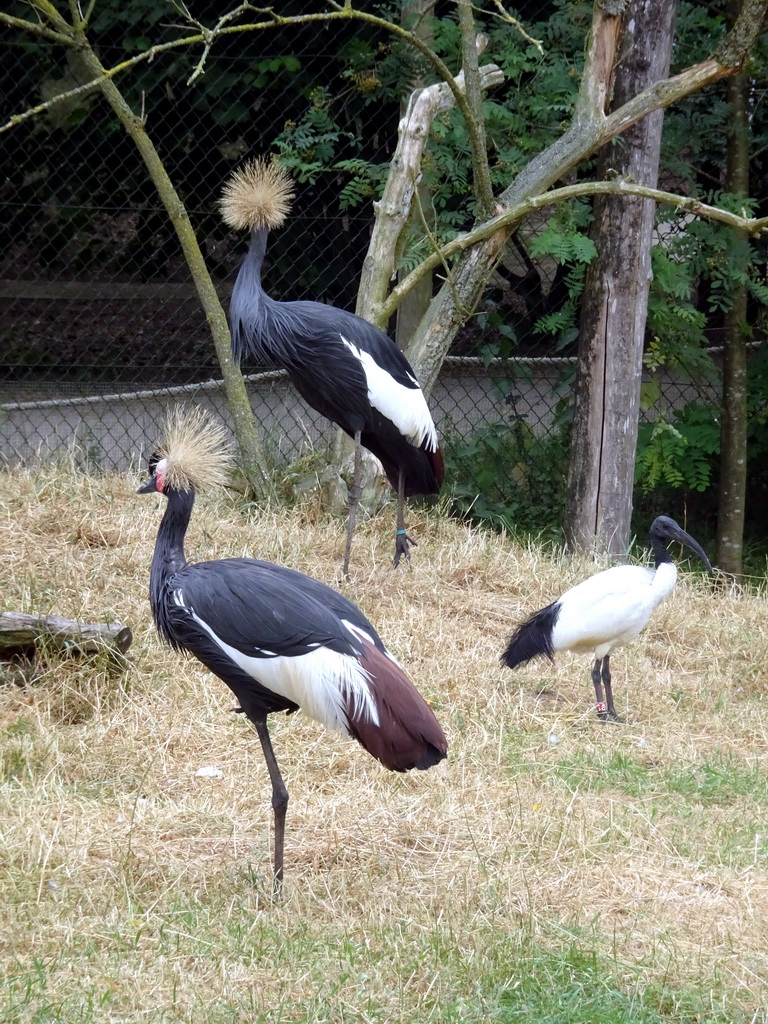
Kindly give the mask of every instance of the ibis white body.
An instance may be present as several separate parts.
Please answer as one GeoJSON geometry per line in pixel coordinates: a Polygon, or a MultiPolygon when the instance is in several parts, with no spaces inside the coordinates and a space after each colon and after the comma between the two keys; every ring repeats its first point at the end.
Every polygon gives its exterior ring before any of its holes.
{"type": "Polygon", "coordinates": [[[564,593],[556,604],[561,607],[552,632],[552,646],[555,651],[594,652],[596,658],[603,658],[615,648],[631,641],[643,630],[656,607],[670,595],[676,585],[677,569],[673,562],[664,563],[656,570],[640,566],[626,565],[612,567],[591,577],[564,593]]]}

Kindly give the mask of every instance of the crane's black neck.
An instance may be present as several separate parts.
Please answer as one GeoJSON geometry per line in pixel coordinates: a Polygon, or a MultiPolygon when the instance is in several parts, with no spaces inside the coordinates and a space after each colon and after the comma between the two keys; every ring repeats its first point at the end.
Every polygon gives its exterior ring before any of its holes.
{"type": "Polygon", "coordinates": [[[250,246],[239,271],[230,300],[230,322],[233,354],[238,363],[247,355],[253,355],[256,343],[265,314],[265,306],[269,301],[263,290],[261,283],[261,270],[267,246],[268,231],[263,228],[254,228],[251,232],[250,246]]]}
{"type": "Polygon", "coordinates": [[[255,275],[257,281],[261,284],[261,270],[266,252],[269,231],[264,228],[254,227],[251,232],[248,252],[243,263],[243,268],[247,267],[250,275],[255,275]]]}
{"type": "Polygon", "coordinates": [[[165,585],[170,578],[187,564],[184,549],[184,541],[190,519],[195,498],[195,491],[191,488],[187,492],[170,489],[166,492],[167,506],[157,535],[150,575],[150,603],[158,629],[167,639],[171,639],[164,619],[164,605],[165,585]]]}

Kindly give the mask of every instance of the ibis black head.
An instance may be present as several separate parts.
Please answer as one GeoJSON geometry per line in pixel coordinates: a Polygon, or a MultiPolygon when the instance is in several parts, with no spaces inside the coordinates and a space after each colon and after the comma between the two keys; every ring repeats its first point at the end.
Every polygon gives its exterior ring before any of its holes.
{"type": "Polygon", "coordinates": [[[659,516],[653,522],[649,532],[657,563],[661,560],[668,560],[669,556],[666,552],[666,543],[670,540],[674,540],[687,547],[696,554],[704,564],[708,573],[712,573],[713,569],[705,552],[696,540],[679,526],[677,522],[668,516],[659,516]]]}

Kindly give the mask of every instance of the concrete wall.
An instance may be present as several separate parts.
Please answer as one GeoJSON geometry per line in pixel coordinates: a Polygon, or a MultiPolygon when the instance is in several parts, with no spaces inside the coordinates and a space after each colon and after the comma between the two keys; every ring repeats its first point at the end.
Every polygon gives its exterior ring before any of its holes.
{"type": "MultiPolygon", "coordinates": [[[[227,420],[223,389],[219,381],[185,388],[114,392],[71,397],[63,385],[36,386],[32,402],[5,391],[0,402],[0,459],[9,464],[24,464],[66,456],[74,451],[79,464],[96,469],[123,470],[136,467],[151,450],[167,406],[180,401],[205,404],[227,420]]],[[[552,427],[556,405],[568,393],[561,381],[569,360],[522,363],[489,371],[480,364],[454,361],[445,366],[429,402],[441,436],[470,437],[482,424],[507,420],[519,415],[542,434],[552,427]]],[[[285,377],[278,374],[261,374],[249,379],[249,391],[254,412],[263,429],[268,450],[278,463],[290,463],[311,448],[331,443],[336,428],[306,406],[285,377]]],[[[718,399],[712,387],[703,391],[684,380],[666,372],[657,378],[662,396],[662,408],[677,408],[699,398],[718,399]]],[[[660,412],[658,404],[644,415],[651,420],[660,412]]]]}

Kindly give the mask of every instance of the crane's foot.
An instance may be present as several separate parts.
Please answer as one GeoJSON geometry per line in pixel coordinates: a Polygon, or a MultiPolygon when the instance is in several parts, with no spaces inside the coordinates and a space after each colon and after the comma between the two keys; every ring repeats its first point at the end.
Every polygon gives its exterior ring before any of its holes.
{"type": "Polygon", "coordinates": [[[623,723],[624,719],[616,714],[615,710],[613,708],[609,708],[607,704],[601,701],[596,706],[598,719],[603,722],[623,723]]]}
{"type": "Polygon", "coordinates": [[[400,563],[402,557],[405,557],[408,562],[411,558],[409,545],[418,546],[416,541],[408,536],[405,530],[399,530],[396,532],[395,555],[393,561],[393,565],[396,569],[400,563]]]}

